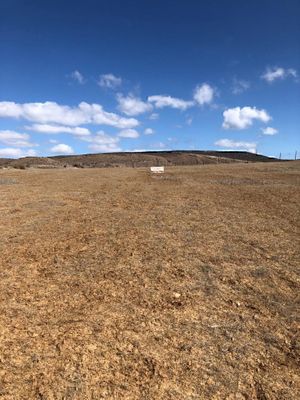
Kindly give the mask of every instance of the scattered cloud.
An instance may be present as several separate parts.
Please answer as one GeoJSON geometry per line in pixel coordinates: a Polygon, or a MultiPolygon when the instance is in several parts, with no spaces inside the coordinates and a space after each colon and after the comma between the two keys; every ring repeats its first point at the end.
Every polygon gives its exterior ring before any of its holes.
{"type": "Polygon", "coordinates": [[[72,72],[70,76],[71,76],[71,78],[81,85],[85,83],[85,80],[83,75],[77,70],[76,70],[72,72]]]}
{"type": "Polygon", "coordinates": [[[32,147],[37,145],[29,142],[30,138],[29,134],[23,133],[19,133],[14,131],[8,130],[1,130],[0,133],[0,143],[4,144],[5,145],[19,147],[32,147]]]}
{"type": "Polygon", "coordinates": [[[278,133],[278,130],[274,128],[270,127],[265,127],[267,128],[261,128],[262,131],[264,135],[274,135],[278,133]]]}
{"type": "Polygon", "coordinates": [[[214,90],[209,84],[205,83],[200,86],[199,84],[195,89],[194,92],[194,99],[196,103],[200,105],[209,104],[213,101],[214,94],[214,90]]]}
{"type": "Polygon", "coordinates": [[[155,131],[151,128],[147,128],[144,130],[144,134],[147,135],[151,135],[155,133],[155,131]]]}
{"type": "Polygon", "coordinates": [[[21,150],[23,149],[17,148],[4,148],[0,149],[0,157],[9,158],[18,158],[22,157],[31,156],[32,157],[37,155],[35,150],[33,149],[29,149],[26,151],[21,150]]]}
{"type": "Polygon", "coordinates": [[[137,138],[139,137],[139,133],[134,129],[126,129],[121,131],[120,131],[118,135],[119,137],[126,138],[137,138]]]}
{"type": "Polygon", "coordinates": [[[90,142],[90,145],[88,145],[88,148],[94,152],[117,152],[122,151],[118,144],[119,143],[119,139],[120,138],[111,136],[102,131],[99,131],[95,136],[83,138],[83,140],[90,142]]]}
{"type": "Polygon", "coordinates": [[[281,67],[275,67],[271,68],[267,68],[265,73],[260,77],[265,80],[269,83],[271,83],[276,80],[281,79],[285,79],[289,77],[292,77],[297,78],[298,75],[296,70],[291,68],[287,69],[285,69],[281,67]]]}
{"type": "Polygon", "coordinates": [[[232,140],[228,139],[219,139],[221,140],[217,140],[214,144],[217,146],[227,149],[236,150],[247,151],[252,153],[256,153],[256,149],[257,143],[253,142],[237,141],[232,140]]]}
{"type": "Polygon", "coordinates": [[[157,113],[152,113],[149,117],[150,120],[157,120],[159,118],[159,114],[157,113]]]}
{"type": "Polygon", "coordinates": [[[82,101],[78,106],[72,107],[65,105],[60,105],[55,102],[33,103],[29,103],[19,104],[14,102],[4,101],[0,103],[0,117],[23,119],[33,122],[44,123],[60,124],[70,126],[76,126],[84,124],[91,124],[106,125],[122,129],[131,128],[135,127],[139,125],[139,121],[133,118],[125,118],[113,113],[104,111],[102,106],[98,104],[90,104],[82,101]]]}
{"type": "Polygon", "coordinates": [[[58,154],[62,154],[67,155],[74,154],[74,151],[72,147],[66,144],[58,144],[54,146],[53,146],[50,151],[53,153],[58,154]]]}
{"type": "Polygon", "coordinates": [[[115,89],[121,85],[122,84],[122,80],[121,78],[116,76],[111,73],[107,73],[109,74],[104,74],[100,75],[99,82],[98,80],[98,85],[103,88],[115,89]]]}
{"type": "Polygon", "coordinates": [[[190,126],[192,124],[193,120],[193,118],[192,117],[188,117],[186,120],[186,124],[190,126]]]}
{"type": "Polygon", "coordinates": [[[52,139],[51,140],[50,138],[49,143],[53,144],[57,144],[58,142],[58,140],[52,139]]]}
{"type": "Polygon", "coordinates": [[[247,81],[235,78],[233,80],[232,93],[235,94],[240,94],[244,92],[250,88],[250,83],[247,81]]]}
{"type": "Polygon", "coordinates": [[[123,96],[122,94],[118,94],[117,97],[118,104],[118,109],[125,114],[129,116],[134,116],[148,112],[152,111],[153,107],[152,105],[148,103],[143,101],[139,98],[134,96],[135,95],[130,94],[127,96],[123,96]]]}
{"type": "Polygon", "coordinates": [[[41,133],[51,134],[68,133],[72,134],[76,136],[85,136],[90,135],[90,131],[86,128],[78,127],[72,127],[55,125],[43,124],[32,124],[34,125],[24,127],[28,130],[41,133]]]}
{"type": "Polygon", "coordinates": [[[154,106],[157,108],[171,107],[171,108],[183,110],[183,111],[190,107],[194,105],[194,101],[187,101],[169,96],[165,95],[153,95],[155,96],[150,96],[149,95],[148,100],[150,103],[154,103],[154,106]]]}
{"type": "Polygon", "coordinates": [[[234,108],[228,109],[223,112],[224,121],[222,125],[224,129],[245,129],[251,126],[254,120],[258,120],[266,123],[270,121],[271,119],[270,115],[264,110],[260,110],[255,107],[236,107],[234,108]]]}

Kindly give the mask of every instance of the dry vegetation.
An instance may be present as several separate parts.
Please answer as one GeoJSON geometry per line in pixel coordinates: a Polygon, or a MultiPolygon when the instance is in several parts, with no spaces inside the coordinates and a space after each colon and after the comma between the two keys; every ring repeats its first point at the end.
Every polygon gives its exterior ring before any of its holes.
{"type": "Polygon", "coordinates": [[[166,399],[228,399],[291,400],[300,398],[299,237],[300,164],[296,162],[285,163],[212,165],[187,167],[170,167],[164,176],[150,176],[146,169],[122,169],[0,170],[0,309],[0,398],[4,400],[166,399]]]}

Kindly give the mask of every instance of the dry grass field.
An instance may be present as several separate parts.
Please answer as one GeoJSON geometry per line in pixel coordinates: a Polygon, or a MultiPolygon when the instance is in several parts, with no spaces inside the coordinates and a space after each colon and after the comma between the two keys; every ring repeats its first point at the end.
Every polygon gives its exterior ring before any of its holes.
{"type": "Polygon", "coordinates": [[[10,400],[175,399],[182,400],[217,399],[248,400],[300,399],[300,297],[300,242],[300,162],[210,165],[168,168],[164,176],[151,176],[146,169],[116,168],[108,169],[0,170],[0,400],[10,400]]]}

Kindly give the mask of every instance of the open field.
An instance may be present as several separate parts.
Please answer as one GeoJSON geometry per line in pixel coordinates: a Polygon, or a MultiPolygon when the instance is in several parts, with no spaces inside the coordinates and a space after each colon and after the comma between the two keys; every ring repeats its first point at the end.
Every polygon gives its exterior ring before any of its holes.
{"type": "Polygon", "coordinates": [[[300,253],[300,162],[287,163],[227,164],[167,168],[166,175],[151,177],[146,169],[120,168],[97,169],[13,170],[0,170],[0,400],[166,399],[191,400],[197,399],[260,400],[300,399],[300,253]]]}

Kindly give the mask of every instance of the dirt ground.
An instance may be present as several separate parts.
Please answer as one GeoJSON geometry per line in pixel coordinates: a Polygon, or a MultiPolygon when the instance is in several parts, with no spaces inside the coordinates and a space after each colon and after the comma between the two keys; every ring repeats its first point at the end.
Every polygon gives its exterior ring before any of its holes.
{"type": "Polygon", "coordinates": [[[300,257],[299,253],[300,243],[300,162],[260,164],[234,164],[168,168],[164,176],[151,176],[146,169],[116,168],[112,169],[14,170],[0,170],[0,400],[177,399],[183,400],[214,399],[243,400],[300,399],[300,257]]]}

